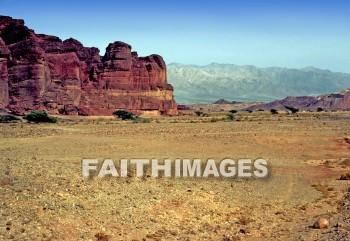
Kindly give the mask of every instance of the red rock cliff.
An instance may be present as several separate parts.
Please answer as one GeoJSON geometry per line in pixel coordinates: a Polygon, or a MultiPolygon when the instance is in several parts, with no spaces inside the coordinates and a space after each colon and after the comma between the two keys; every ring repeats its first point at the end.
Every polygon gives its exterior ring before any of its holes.
{"type": "Polygon", "coordinates": [[[161,56],[155,55],[139,58],[136,52],[131,52],[131,46],[120,41],[109,44],[103,57],[100,56],[97,48],[86,48],[78,41],[72,38],[62,41],[58,37],[38,34],[25,26],[23,20],[18,20],[0,15],[0,107],[8,109],[16,113],[22,114],[26,111],[34,109],[45,110],[53,114],[86,115],[109,115],[117,109],[124,109],[139,113],[150,111],[162,114],[173,115],[177,114],[177,108],[173,96],[173,87],[167,83],[166,66],[161,56]]]}

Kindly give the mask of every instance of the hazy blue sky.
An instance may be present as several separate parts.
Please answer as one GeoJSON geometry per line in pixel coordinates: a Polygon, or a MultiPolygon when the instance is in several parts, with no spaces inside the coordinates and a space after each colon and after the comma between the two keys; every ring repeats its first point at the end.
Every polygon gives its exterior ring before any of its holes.
{"type": "Polygon", "coordinates": [[[87,46],[97,46],[103,54],[105,47],[111,42],[119,40],[129,43],[141,55],[156,53],[162,55],[168,64],[173,62],[202,65],[214,62],[223,63],[229,63],[241,65],[250,64],[262,67],[277,66],[295,68],[310,66],[350,73],[350,1],[342,0],[315,1],[283,0],[176,0],[136,0],[128,1],[110,0],[98,1],[86,0],[82,1],[66,0],[54,1],[0,0],[0,14],[24,19],[27,25],[38,33],[44,33],[58,36],[63,39],[74,37],[87,46]]]}

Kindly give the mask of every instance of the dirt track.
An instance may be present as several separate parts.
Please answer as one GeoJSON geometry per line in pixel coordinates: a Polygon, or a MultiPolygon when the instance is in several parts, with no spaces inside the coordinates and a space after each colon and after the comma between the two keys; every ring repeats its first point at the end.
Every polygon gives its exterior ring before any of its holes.
{"type": "Polygon", "coordinates": [[[12,124],[0,125],[0,191],[1,195],[0,210],[0,240],[102,240],[108,236],[112,240],[307,240],[326,240],[333,235],[335,240],[349,231],[349,220],[343,212],[343,199],[350,182],[336,180],[340,175],[350,171],[350,165],[345,161],[350,158],[349,145],[344,139],[350,135],[350,113],[316,114],[303,113],[296,116],[281,115],[273,118],[268,114],[261,114],[242,116],[236,122],[210,121],[193,117],[183,118],[162,118],[151,123],[125,123],[108,119],[64,121],[57,124],[12,124]],[[263,180],[231,179],[227,180],[215,179],[135,178],[84,179],[81,174],[81,162],[83,158],[111,159],[118,160],[122,158],[195,158],[220,160],[227,157],[235,159],[244,158],[263,158],[269,161],[270,177],[263,180]],[[332,227],[326,230],[317,230],[309,227],[320,215],[329,218],[332,227]],[[341,227],[334,227],[339,222],[341,227]]]}

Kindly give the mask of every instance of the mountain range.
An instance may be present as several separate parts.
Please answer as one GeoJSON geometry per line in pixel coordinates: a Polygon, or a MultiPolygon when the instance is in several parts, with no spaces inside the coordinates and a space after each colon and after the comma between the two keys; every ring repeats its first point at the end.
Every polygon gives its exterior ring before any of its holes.
{"type": "Polygon", "coordinates": [[[175,100],[180,104],[207,103],[212,103],[217,100],[223,98],[231,101],[254,102],[268,102],[284,98],[288,96],[317,96],[323,94],[336,92],[350,88],[350,74],[333,72],[312,67],[307,67],[299,69],[282,68],[278,67],[260,68],[251,65],[243,66],[228,64],[219,64],[215,63],[204,66],[175,64],[169,64],[167,69],[168,75],[168,82],[174,86],[174,92],[175,100]]]}

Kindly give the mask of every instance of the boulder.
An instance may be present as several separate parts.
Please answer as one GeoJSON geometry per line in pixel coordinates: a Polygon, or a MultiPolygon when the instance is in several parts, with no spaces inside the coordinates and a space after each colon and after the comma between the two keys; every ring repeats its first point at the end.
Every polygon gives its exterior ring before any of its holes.
{"type": "Polygon", "coordinates": [[[325,229],[329,227],[329,221],[327,219],[323,218],[319,218],[313,225],[313,228],[318,229],[325,229]]]}

